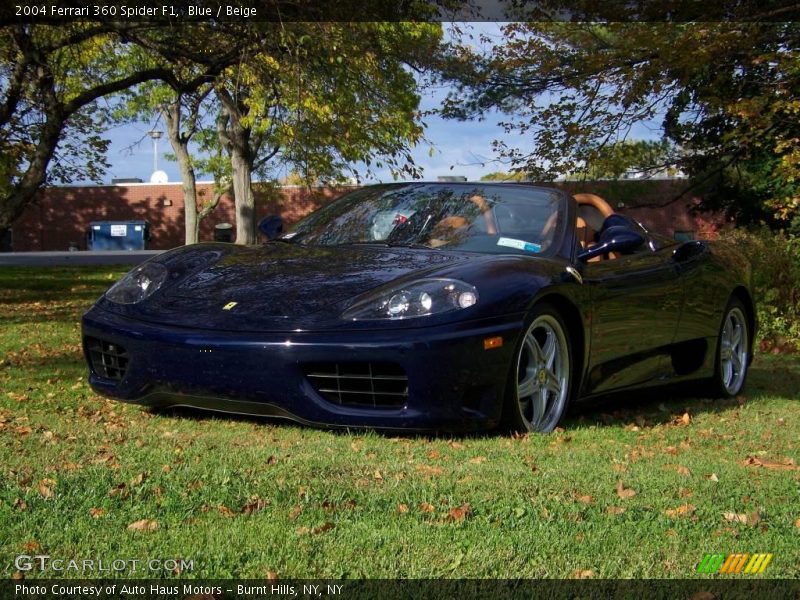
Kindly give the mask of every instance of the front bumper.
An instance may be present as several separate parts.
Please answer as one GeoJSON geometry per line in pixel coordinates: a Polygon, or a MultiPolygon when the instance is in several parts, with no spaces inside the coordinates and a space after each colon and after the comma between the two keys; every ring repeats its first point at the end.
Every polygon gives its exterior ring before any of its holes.
{"type": "Polygon", "coordinates": [[[365,331],[266,333],[208,331],[165,326],[126,318],[93,306],[82,318],[84,352],[90,368],[89,381],[95,391],[110,398],[155,407],[185,406],[234,413],[280,417],[315,426],[413,430],[476,430],[493,428],[500,420],[504,390],[517,340],[522,328],[522,314],[432,327],[365,331]],[[333,403],[317,390],[304,369],[305,365],[327,362],[349,363],[392,363],[402,368],[408,378],[408,394],[401,407],[355,407],[333,403]],[[91,338],[124,348],[127,356],[124,373],[115,380],[93,370],[86,341],[91,338]],[[503,346],[484,350],[484,338],[502,336],[503,346]]]}

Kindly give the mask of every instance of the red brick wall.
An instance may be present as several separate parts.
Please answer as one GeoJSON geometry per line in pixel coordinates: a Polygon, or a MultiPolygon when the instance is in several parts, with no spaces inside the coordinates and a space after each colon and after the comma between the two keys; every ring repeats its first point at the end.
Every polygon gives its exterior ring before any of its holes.
{"type": "MultiPolygon", "coordinates": [[[[151,239],[147,247],[151,249],[168,249],[182,244],[184,240],[183,201],[180,183],[170,184],[128,184],[122,185],[45,188],[13,226],[13,250],[21,251],[67,250],[71,242],[85,250],[85,233],[91,221],[143,219],[150,224],[151,239]]],[[[582,182],[565,182],[553,184],[570,192],[593,192],[605,197],[615,209],[641,220],[647,227],[670,236],[677,231],[692,232],[695,237],[713,237],[718,228],[726,224],[718,215],[695,214],[689,209],[699,201],[696,197],[681,194],[688,184],[683,180],[660,181],[582,182]]],[[[271,191],[256,191],[258,218],[271,214],[280,214],[288,224],[292,223],[351,188],[309,190],[301,187],[288,186],[271,191]]],[[[212,240],[214,225],[224,222],[235,223],[232,198],[224,197],[213,213],[201,222],[200,240],[212,240]]],[[[212,184],[199,183],[197,188],[201,201],[212,196],[212,184]]]]}
{"type": "MultiPolygon", "coordinates": [[[[184,243],[184,209],[181,183],[171,184],[130,184],[105,186],[51,187],[44,189],[13,226],[13,250],[21,251],[67,250],[72,242],[82,249],[86,248],[85,234],[91,221],[112,220],[145,220],[150,224],[151,241],[146,245],[150,249],[168,249],[184,243]]],[[[273,192],[256,190],[257,210],[259,218],[271,214],[279,214],[290,224],[327,202],[345,192],[350,188],[309,190],[301,187],[287,186],[273,192]]],[[[235,223],[233,201],[225,195],[215,210],[201,222],[200,240],[213,240],[214,225],[225,222],[235,223]]],[[[213,185],[201,183],[197,187],[201,202],[212,197],[213,185]]]]}

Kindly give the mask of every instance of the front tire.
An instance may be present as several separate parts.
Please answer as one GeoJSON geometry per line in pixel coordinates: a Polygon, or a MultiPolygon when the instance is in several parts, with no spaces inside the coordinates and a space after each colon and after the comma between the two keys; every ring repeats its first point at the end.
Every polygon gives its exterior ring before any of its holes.
{"type": "Polygon", "coordinates": [[[556,309],[546,304],[534,308],[529,320],[529,324],[515,351],[506,388],[503,421],[505,427],[513,431],[530,431],[547,433],[556,428],[566,412],[572,390],[573,378],[573,354],[570,338],[562,317],[556,309]]]}
{"type": "Polygon", "coordinates": [[[714,396],[721,397],[731,397],[737,395],[744,387],[750,360],[750,343],[751,333],[746,309],[741,301],[734,297],[729,302],[726,308],[718,336],[714,374],[711,381],[711,391],[714,396]]]}

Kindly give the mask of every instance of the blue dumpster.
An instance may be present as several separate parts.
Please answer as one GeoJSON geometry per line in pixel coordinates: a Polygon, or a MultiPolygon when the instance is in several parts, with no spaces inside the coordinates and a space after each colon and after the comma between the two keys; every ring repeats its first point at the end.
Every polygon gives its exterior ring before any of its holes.
{"type": "Polygon", "coordinates": [[[145,220],[132,220],[130,221],[103,221],[91,222],[87,234],[87,250],[144,250],[146,243],[149,239],[149,226],[145,220]]]}

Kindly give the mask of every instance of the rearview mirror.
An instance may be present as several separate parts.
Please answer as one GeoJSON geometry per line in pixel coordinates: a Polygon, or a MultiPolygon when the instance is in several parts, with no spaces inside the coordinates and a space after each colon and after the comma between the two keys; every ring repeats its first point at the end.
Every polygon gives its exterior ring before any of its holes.
{"type": "Polygon", "coordinates": [[[629,253],[634,251],[645,242],[645,237],[640,233],[625,226],[619,225],[606,228],[601,234],[599,242],[588,248],[582,252],[577,257],[579,261],[585,262],[597,256],[600,256],[612,252],[616,252],[624,254],[629,253]]]}
{"type": "Polygon", "coordinates": [[[275,239],[283,233],[283,224],[282,217],[275,215],[264,217],[258,224],[258,229],[270,240],[275,239]]]}

